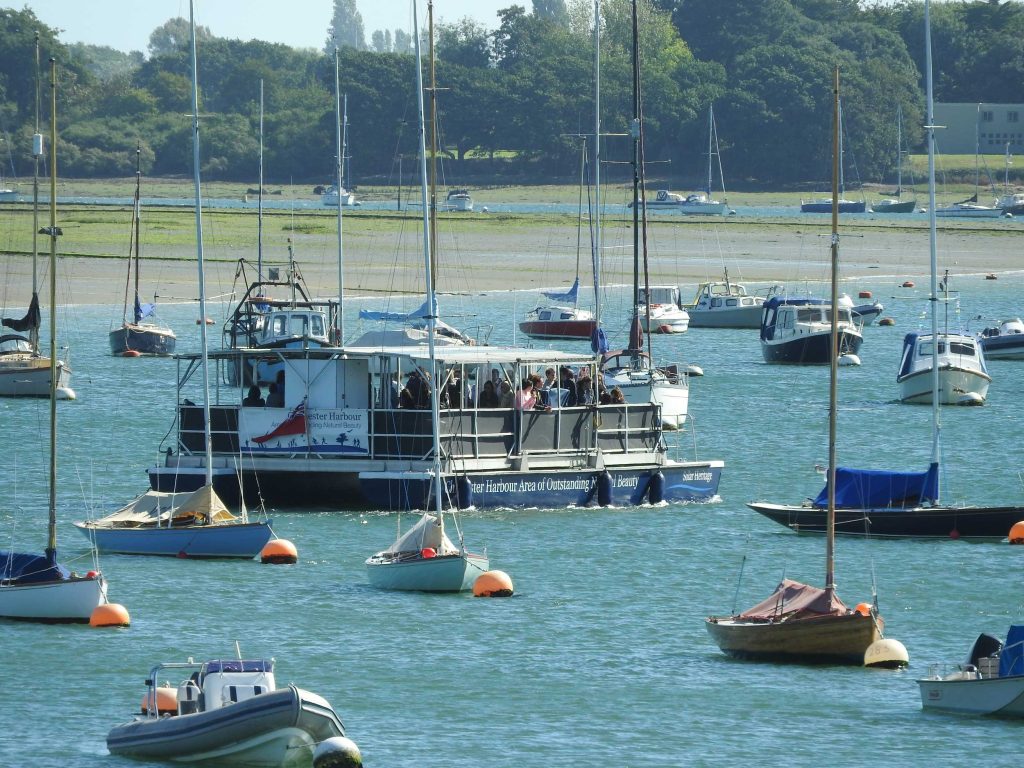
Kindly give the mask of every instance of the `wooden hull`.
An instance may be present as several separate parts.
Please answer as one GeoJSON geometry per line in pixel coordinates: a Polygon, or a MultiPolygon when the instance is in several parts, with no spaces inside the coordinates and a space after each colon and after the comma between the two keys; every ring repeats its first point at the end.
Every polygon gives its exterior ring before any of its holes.
{"type": "MultiPolygon", "coordinates": [[[[940,506],[900,509],[836,509],[836,535],[905,538],[936,538],[940,539],[977,538],[1005,538],[1014,524],[1024,518],[1024,506],[988,507],[951,507],[940,506]]],[[[758,502],[747,504],[751,509],[798,533],[824,534],[826,526],[826,510],[808,506],[791,506],[758,502]]]]}
{"type": "Polygon", "coordinates": [[[916,209],[916,200],[892,202],[880,202],[872,205],[871,212],[879,214],[913,213],[916,209]]]}
{"type": "Polygon", "coordinates": [[[706,629],[724,654],[737,658],[752,660],[797,663],[848,664],[863,665],[865,652],[872,643],[881,638],[882,620],[856,613],[839,616],[830,616],[775,622],[758,622],[735,619],[731,617],[711,617],[706,620],[706,629]]]}
{"type": "Polygon", "coordinates": [[[142,355],[167,356],[171,355],[175,352],[176,337],[171,329],[149,324],[127,324],[109,333],[109,343],[112,355],[122,355],[126,352],[131,351],[137,352],[142,355]]]}

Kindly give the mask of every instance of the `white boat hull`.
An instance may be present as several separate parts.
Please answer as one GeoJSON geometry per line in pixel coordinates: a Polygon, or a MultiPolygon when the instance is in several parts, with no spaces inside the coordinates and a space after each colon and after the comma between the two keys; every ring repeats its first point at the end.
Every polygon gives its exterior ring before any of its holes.
{"type": "Polygon", "coordinates": [[[665,334],[676,333],[684,333],[688,330],[690,318],[687,312],[674,306],[664,305],[651,305],[648,319],[647,313],[642,310],[640,314],[641,323],[646,333],[661,333],[665,334]]]}
{"type": "Polygon", "coordinates": [[[962,714],[1024,717],[1024,676],[1000,678],[948,679],[918,679],[923,709],[962,714]]]}
{"type": "MultiPolygon", "coordinates": [[[[49,397],[50,381],[50,361],[47,357],[19,356],[19,359],[4,360],[0,365],[0,396],[9,397],[49,397]]],[[[57,362],[57,399],[73,400],[76,396],[70,385],[71,371],[61,360],[57,362]]]]}
{"type": "MultiPolygon", "coordinates": [[[[985,374],[975,370],[961,368],[947,367],[939,369],[939,404],[944,405],[976,405],[984,403],[991,378],[985,374]]],[[[915,404],[932,404],[932,378],[930,369],[923,369],[898,379],[900,402],[915,404]]]]}
{"type": "Polygon", "coordinates": [[[0,585],[0,618],[53,622],[88,622],[93,612],[98,606],[107,602],[105,581],[101,575],[91,578],[79,578],[35,584],[0,585]]]}
{"type": "Polygon", "coordinates": [[[381,553],[366,560],[368,580],[374,588],[398,591],[448,592],[459,592],[471,589],[478,576],[490,569],[488,557],[469,553],[439,556],[427,558],[417,556],[411,559],[390,559],[381,553]]]}
{"type": "Polygon", "coordinates": [[[679,205],[679,211],[685,215],[722,215],[726,210],[726,204],[722,202],[713,201],[704,203],[683,203],[679,205]]]}

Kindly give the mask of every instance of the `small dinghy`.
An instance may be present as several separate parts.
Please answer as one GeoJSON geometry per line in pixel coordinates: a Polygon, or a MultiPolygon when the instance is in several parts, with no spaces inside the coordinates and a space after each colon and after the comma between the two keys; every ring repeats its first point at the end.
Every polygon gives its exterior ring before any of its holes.
{"type": "Polygon", "coordinates": [[[148,690],[143,711],[131,721],[114,727],[107,736],[107,746],[111,754],[147,760],[172,760],[180,762],[216,761],[218,765],[275,766],[309,765],[318,743],[345,735],[343,723],[328,702],[319,696],[291,685],[278,689],[275,684],[273,660],[246,660],[238,659],[160,664],[152,669],[146,681],[148,690]],[[186,678],[175,688],[160,688],[158,681],[168,669],[183,673],[186,678]]]}

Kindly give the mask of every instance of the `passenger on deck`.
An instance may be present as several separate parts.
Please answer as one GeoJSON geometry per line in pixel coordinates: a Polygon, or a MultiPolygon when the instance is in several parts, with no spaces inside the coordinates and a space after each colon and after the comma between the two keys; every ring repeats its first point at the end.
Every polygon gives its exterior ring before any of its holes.
{"type": "Polygon", "coordinates": [[[260,387],[256,384],[252,384],[249,389],[247,395],[242,401],[242,405],[246,407],[262,407],[266,404],[264,399],[262,396],[260,387]]]}
{"type": "Polygon", "coordinates": [[[271,382],[268,389],[268,394],[265,403],[266,407],[284,407],[284,401],[283,390],[279,390],[278,386],[275,382],[271,382]]]}
{"type": "Polygon", "coordinates": [[[577,383],[577,391],[576,395],[577,405],[589,405],[594,403],[594,396],[593,383],[588,372],[584,371],[577,383]]]}
{"type": "Polygon", "coordinates": [[[500,407],[505,408],[509,408],[513,407],[515,398],[510,383],[506,380],[502,380],[500,384],[500,392],[499,399],[500,407]]]}
{"type": "Polygon", "coordinates": [[[500,400],[494,384],[491,380],[484,381],[483,391],[480,397],[478,405],[481,408],[496,408],[500,407],[500,400]]]}
{"type": "Polygon", "coordinates": [[[610,398],[610,402],[613,404],[625,404],[625,400],[624,395],[621,389],[617,386],[612,388],[609,394],[610,398]]]}

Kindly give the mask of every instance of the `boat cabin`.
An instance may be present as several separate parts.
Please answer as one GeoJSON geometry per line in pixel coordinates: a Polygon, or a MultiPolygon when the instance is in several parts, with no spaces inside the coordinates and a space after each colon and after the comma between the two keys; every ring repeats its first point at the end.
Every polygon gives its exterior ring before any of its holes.
{"type": "Polygon", "coordinates": [[[702,283],[698,288],[694,301],[694,306],[702,310],[712,310],[729,308],[759,306],[764,304],[766,298],[748,295],[744,285],[719,281],[702,283]]]}
{"type": "Polygon", "coordinates": [[[16,334],[4,334],[0,336],[0,355],[11,354],[30,354],[34,351],[29,341],[26,337],[16,334]]]}
{"type": "MultiPolygon", "coordinates": [[[[680,293],[678,286],[650,286],[650,305],[673,305],[677,307],[681,306],[680,293]]],[[[648,295],[647,291],[642,287],[639,292],[639,303],[643,305],[648,303],[647,299],[648,295]]]]}
{"type": "Polygon", "coordinates": [[[157,688],[160,674],[167,670],[192,670],[191,674],[176,687],[177,715],[181,716],[218,709],[275,690],[274,660],[255,660],[217,660],[200,663],[191,662],[162,664],[153,668],[147,680],[149,690],[146,700],[146,716],[152,718],[166,713],[158,699],[157,688]]]}

